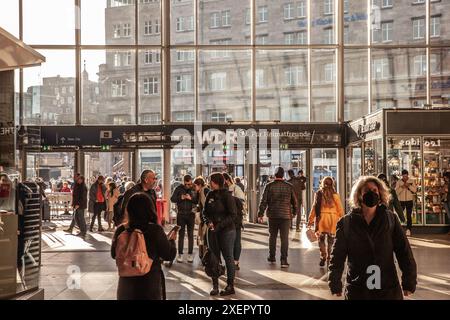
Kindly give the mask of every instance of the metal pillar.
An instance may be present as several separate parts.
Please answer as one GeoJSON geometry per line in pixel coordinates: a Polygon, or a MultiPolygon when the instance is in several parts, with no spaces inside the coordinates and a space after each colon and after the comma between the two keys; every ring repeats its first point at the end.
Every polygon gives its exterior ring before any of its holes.
{"type": "Polygon", "coordinates": [[[164,149],[163,152],[163,187],[163,198],[167,201],[165,206],[164,207],[164,219],[166,222],[170,221],[170,215],[169,217],[170,210],[170,206],[171,186],[171,150],[169,149],[164,149]]]}
{"type": "Polygon", "coordinates": [[[341,198],[341,202],[342,202],[344,209],[346,206],[346,201],[345,203],[346,195],[346,185],[345,180],[346,176],[345,155],[345,150],[344,148],[340,148],[339,147],[337,156],[338,158],[338,192],[341,198]]]}

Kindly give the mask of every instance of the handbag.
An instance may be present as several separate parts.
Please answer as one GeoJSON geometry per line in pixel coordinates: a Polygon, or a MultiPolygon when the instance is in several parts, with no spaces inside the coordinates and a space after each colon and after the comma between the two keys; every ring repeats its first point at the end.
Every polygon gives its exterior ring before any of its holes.
{"type": "Polygon", "coordinates": [[[306,235],[308,239],[310,242],[314,242],[318,240],[315,232],[313,229],[309,229],[306,231],[306,235]]]}

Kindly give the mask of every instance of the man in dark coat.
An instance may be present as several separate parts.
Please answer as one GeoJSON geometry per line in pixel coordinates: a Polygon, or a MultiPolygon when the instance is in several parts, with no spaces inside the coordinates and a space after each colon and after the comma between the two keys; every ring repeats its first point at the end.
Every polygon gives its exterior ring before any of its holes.
{"type": "Polygon", "coordinates": [[[271,263],[275,263],[276,243],[278,232],[280,230],[281,244],[281,267],[284,268],[290,267],[287,260],[289,243],[289,231],[291,220],[298,212],[297,199],[292,185],[284,180],[284,169],[281,167],[277,167],[275,174],[275,180],[268,183],[265,187],[259,208],[258,219],[261,224],[262,219],[267,208],[267,216],[269,219],[269,231],[270,235],[269,242],[269,254],[268,261],[271,263]]]}
{"type": "Polygon", "coordinates": [[[87,188],[85,184],[85,180],[83,176],[79,175],[76,181],[73,189],[72,198],[72,204],[74,212],[74,218],[70,227],[66,232],[72,233],[73,226],[74,227],[76,223],[80,229],[80,232],[76,235],[83,238],[86,236],[87,228],[86,224],[84,211],[87,207],[87,188]]]}
{"type": "MultiPolygon", "coordinates": [[[[295,194],[297,198],[297,203],[299,208],[301,208],[303,202],[303,198],[302,191],[303,193],[302,184],[303,186],[302,181],[300,177],[296,177],[294,173],[294,170],[291,169],[287,171],[290,178],[287,182],[291,183],[294,189],[295,194]]],[[[298,214],[296,220],[296,231],[300,231],[301,219],[301,214],[298,214]]],[[[293,227],[293,218],[291,221],[291,230],[293,227]]]]}

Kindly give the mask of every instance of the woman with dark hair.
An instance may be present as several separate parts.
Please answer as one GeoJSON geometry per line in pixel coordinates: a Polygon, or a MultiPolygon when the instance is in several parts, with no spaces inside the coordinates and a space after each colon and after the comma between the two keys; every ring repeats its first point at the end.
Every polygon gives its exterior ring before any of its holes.
{"type": "Polygon", "coordinates": [[[113,231],[114,227],[113,220],[114,210],[114,206],[117,202],[120,195],[120,191],[115,182],[110,182],[108,187],[107,196],[107,208],[106,219],[108,223],[108,227],[107,231],[113,231]]]}
{"type": "Polygon", "coordinates": [[[127,205],[128,223],[119,226],[114,235],[111,250],[111,256],[115,260],[117,239],[122,232],[129,232],[135,229],[141,230],[144,236],[148,255],[153,261],[150,271],[143,276],[129,277],[120,277],[117,294],[118,300],[165,300],[166,296],[165,287],[165,279],[161,267],[161,261],[172,261],[176,255],[176,248],[175,241],[177,232],[173,232],[169,240],[162,227],[157,224],[157,215],[149,197],[144,193],[135,193],[129,200],[127,205]]]}
{"type": "MultiPolygon", "coordinates": [[[[225,261],[227,273],[227,287],[219,293],[222,296],[230,295],[235,293],[234,287],[235,267],[233,253],[236,234],[235,221],[237,217],[237,210],[235,201],[225,184],[225,180],[222,173],[213,173],[210,177],[210,185],[212,190],[208,194],[205,201],[205,206],[203,210],[203,221],[208,226],[210,235],[209,239],[213,239],[210,249],[219,259],[221,253],[225,261]]],[[[219,295],[218,278],[213,278],[213,288],[209,295],[219,295]]]]}

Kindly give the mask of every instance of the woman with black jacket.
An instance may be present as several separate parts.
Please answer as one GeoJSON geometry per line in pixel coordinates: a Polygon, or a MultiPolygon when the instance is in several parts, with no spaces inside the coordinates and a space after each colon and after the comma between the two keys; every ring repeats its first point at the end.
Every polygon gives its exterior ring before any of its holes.
{"type": "Polygon", "coordinates": [[[165,287],[165,280],[163,272],[161,268],[161,261],[172,261],[176,255],[176,244],[175,246],[176,233],[172,233],[172,238],[168,239],[162,227],[157,224],[157,215],[149,197],[144,193],[135,193],[129,200],[127,205],[128,221],[128,225],[121,225],[117,228],[113,238],[111,249],[111,255],[114,260],[116,256],[116,245],[118,236],[123,232],[127,232],[126,226],[130,229],[138,229],[142,231],[144,235],[148,255],[153,261],[150,271],[143,276],[129,277],[120,277],[118,287],[117,296],[118,300],[165,300],[166,296],[165,287]]]}
{"type": "MultiPolygon", "coordinates": [[[[210,185],[212,190],[208,194],[205,201],[205,206],[203,210],[203,220],[215,238],[213,242],[218,244],[210,248],[220,260],[220,252],[225,260],[227,275],[227,287],[219,293],[222,296],[230,295],[235,293],[234,286],[235,269],[233,252],[234,248],[234,243],[236,235],[235,222],[237,215],[237,210],[234,198],[224,184],[225,180],[221,173],[213,173],[210,177],[210,185]]],[[[218,282],[218,278],[213,278],[213,288],[209,295],[215,295],[219,294],[218,282]]]]}
{"type": "Polygon", "coordinates": [[[346,258],[348,267],[346,279],[345,298],[349,300],[402,300],[404,296],[408,296],[415,292],[417,281],[417,266],[410,245],[397,217],[394,213],[387,208],[389,201],[389,192],[383,182],[375,177],[361,177],[353,186],[350,198],[351,212],[340,219],[337,225],[337,232],[329,269],[329,286],[333,295],[342,296],[343,286],[341,281],[346,258]],[[402,273],[400,285],[394,260],[394,253],[402,273]]]}

